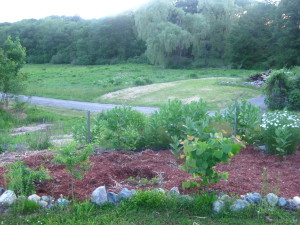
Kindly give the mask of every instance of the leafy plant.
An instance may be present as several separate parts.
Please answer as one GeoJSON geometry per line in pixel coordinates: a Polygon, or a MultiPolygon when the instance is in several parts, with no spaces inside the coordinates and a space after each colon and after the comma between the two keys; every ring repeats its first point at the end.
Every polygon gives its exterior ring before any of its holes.
{"type": "Polygon", "coordinates": [[[180,139],[175,135],[176,136],[171,136],[171,138],[173,142],[173,143],[170,144],[171,148],[172,148],[171,151],[172,153],[178,157],[179,157],[180,153],[180,152],[183,148],[182,143],[181,145],[182,140],[178,140],[180,139]]]}
{"type": "Polygon", "coordinates": [[[21,214],[32,213],[40,209],[40,206],[35,202],[31,200],[29,200],[25,197],[26,198],[20,198],[11,205],[10,208],[13,213],[17,215],[21,214]]]}
{"type": "Polygon", "coordinates": [[[274,112],[269,112],[264,114],[261,126],[263,129],[263,133],[264,141],[267,147],[267,151],[272,154],[285,155],[294,153],[300,140],[300,135],[299,137],[300,129],[300,120],[299,116],[288,111],[276,111],[274,112]]]}
{"type": "Polygon", "coordinates": [[[50,141],[50,131],[48,128],[46,131],[42,131],[31,133],[27,133],[26,136],[27,142],[29,146],[32,150],[42,150],[47,149],[52,146],[52,143],[50,141]]]}
{"type": "Polygon", "coordinates": [[[51,179],[50,174],[49,176],[49,171],[46,169],[41,165],[39,171],[35,171],[29,168],[25,165],[23,161],[18,161],[5,167],[9,170],[8,171],[4,176],[3,175],[6,188],[7,189],[16,191],[19,195],[24,195],[26,196],[31,194],[35,192],[35,186],[34,181],[47,180],[51,179]]]}
{"type": "Polygon", "coordinates": [[[68,171],[71,181],[71,191],[72,197],[74,200],[74,179],[82,179],[85,172],[91,168],[89,157],[93,150],[92,146],[88,146],[84,148],[78,148],[76,143],[73,142],[66,146],[57,150],[57,154],[55,155],[54,162],[59,164],[63,164],[66,166],[66,170],[68,171]]]}
{"type": "Polygon", "coordinates": [[[224,138],[221,133],[212,134],[208,141],[199,141],[199,139],[192,136],[188,136],[184,143],[183,147],[184,156],[186,160],[182,167],[186,171],[193,174],[195,178],[196,177],[201,177],[203,184],[207,185],[211,183],[216,183],[220,181],[220,179],[227,179],[228,175],[227,173],[220,174],[214,171],[214,167],[217,163],[224,162],[228,162],[231,157],[239,153],[241,147],[241,143],[234,143],[233,139],[224,138]]]}

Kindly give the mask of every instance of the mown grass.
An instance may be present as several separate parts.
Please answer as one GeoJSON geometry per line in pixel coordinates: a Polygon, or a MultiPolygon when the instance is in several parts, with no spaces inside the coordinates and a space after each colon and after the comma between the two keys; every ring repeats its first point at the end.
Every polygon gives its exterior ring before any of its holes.
{"type": "Polygon", "coordinates": [[[96,102],[99,97],[106,93],[130,87],[153,83],[161,83],[182,80],[209,77],[237,77],[242,78],[258,72],[253,70],[210,69],[185,70],[163,69],[159,67],[148,65],[132,64],[110,65],[89,66],[57,65],[44,64],[42,65],[26,65],[21,71],[28,73],[27,89],[23,94],[34,96],[38,96],[72,100],[96,102]]]}
{"type": "Polygon", "coordinates": [[[94,205],[87,200],[84,202],[78,202],[65,208],[58,208],[51,210],[29,210],[25,207],[21,208],[15,204],[11,207],[11,211],[7,214],[3,215],[0,220],[0,224],[89,224],[87,225],[100,224],[110,225],[119,224],[198,224],[270,224],[268,220],[272,220],[273,224],[297,224],[299,221],[299,214],[295,212],[289,213],[279,209],[264,207],[251,207],[246,210],[239,212],[233,212],[226,208],[219,213],[214,213],[211,206],[216,199],[215,195],[209,194],[196,195],[194,201],[183,201],[176,197],[167,196],[157,193],[155,194],[147,192],[143,192],[136,195],[130,199],[123,201],[120,205],[116,206],[111,204],[107,204],[100,206],[94,205]]]}
{"type": "Polygon", "coordinates": [[[99,102],[146,106],[161,106],[167,103],[169,99],[173,99],[177,98],[182,100],[187,103],[201,99],[205,100],[208,104],[208,108],[211,110],[226,108],[232,101],[238,97],[248,98],[252,98],[261,94],[261,90],[257,88],[253,88],[238,86],[230,86],[220,85],[219,82],[224,81],[239,81],[241,78],[200,78],[202,79],[185,80],[172,82],[161,84],[154,84],[145,86],[126,89],[116,92],[110,93],[109,95],[105,95],[99,98],[99,102]]]}

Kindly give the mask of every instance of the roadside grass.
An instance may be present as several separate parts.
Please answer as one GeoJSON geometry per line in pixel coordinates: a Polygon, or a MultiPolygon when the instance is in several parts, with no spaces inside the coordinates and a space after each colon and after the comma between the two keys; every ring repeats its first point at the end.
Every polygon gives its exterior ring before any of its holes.
{"type": "Polygon", "coordinates": [[[250,207],[243,211],[234,213],[227,209],[225,209],[219,213],[214,213],[212,209],[212,205],[216,198],[211,194],[196,195],[194,201],[183,201],[176,197],[167,197],[164,195],[150,195],[146,193],[141,193],[129,199],[125,200],[118,206],[107,204],[100,206],[93,204],[88,200],[81,202],[76,202],[66,208],[58,207],[51,210],[36,210],[29,213],[27,208],[16,210],[14,206],[11,207],[12,211],[5,215],[1,216],[0,221],[1,224],[89,224],[87,225],[100,224],[110,225],[117,224],[196,224],[270,224],[270,219],[275,224],[288,224],[290,225],[299,223],[299,214],[296,212],[289,213],[279,209],[271,208],[260,208],[258,213],[256,207],[250,207]]]}
{"type": "Polygon", "coordinates": [[[168,69],[162,69],[156,66],[136,64],[105,65],[89,66],[59,65],[44,64],[42,65],[32,65],[28,64],[21,71],[28,74],[27,89],[22,93],[26,95],[47,97],[72,100],[95,102],[101,95],[121,89],[155,83],[162,83],[182,80],[212,77],[236,77],[243,78],[260,71],[252,70],[215,69],[180,70],[168,69]]]}
{"type": "Polygon", "coordinates": [[[205,78],[189,80],[178,81],[160,84],[153,84],[145,86],[130,88],[111,93],[104,95],[97,99],[97,101],[105,103],[110,103],[134,105],[147,106],[161,106],[167,103],[169,99],[173,99],[177,98],[182,100],[187,103],[201,99],[205,100],[208,104],[208,108],[211,110],[215,110],[225,108],[231,101],[239,96],[242,96],[247,99],[255,97],[261,94],[261,90],[257,88],[244,87],[240,86],[228,86],[219,84],[220,81],[237,81],[242,78],[223,78],[205,78]]]}

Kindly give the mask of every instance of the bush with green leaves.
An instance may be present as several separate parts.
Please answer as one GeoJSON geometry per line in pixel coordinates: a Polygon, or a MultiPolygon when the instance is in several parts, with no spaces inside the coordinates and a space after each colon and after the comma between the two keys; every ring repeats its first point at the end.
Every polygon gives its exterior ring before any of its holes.
{"type": "MultiPolygon", "coordinates": [[[[146,116],[142,113],[136,110],[133,110],[132,107],[127,106],[115,107],[114,109],[100,113],[92,123],[91,130],[91,141],[101,146],[109,148],[127,150],[131,150],[145,146],[144,135],[144,130],[146,126],[146,116]]],[[[86,126],[81,126],[81,128],[75,130],[74,134],[76,140],[85,142],[86,138],[86,126]]]]}
{"type": "Polygon", "coordinates": [[[246,141],[248,143],[260,142],[261,137],[260,136],[261,130],[259,125],[260,125],[262,117],[262,113],[260,109],[251,103],[244,99],[241,100],[228,106],[228,108],[225,112],[223,118],[223,119],[231,124],[232,128],[234,128],[235,124],[236,123],[236,126],[237,135],[241,136],[242,140],[246,141]],[[236,110],[236,121],[235,123],[235,108],[236,110]]]}
{"type": "Polygon", "coordinates": [[[31,169],[31,168],[27,167],[23,161],[18,161],[14,163],[6,166],[5,166],[8,170],[8,172],[3,176],[6,189],[12,190],[19,194],[20,195],[24,195],[26,196],[35,193],[35,181],[49,180],[51,177],[48,170],[46,169],[41,165],[39,170],[37,171],[31,169]]]}
{"type": "Polygon", "coordinates": [[[288,109],[293,110],[300,110],[300,72],[296,73],[298,74],[294,74],[294,76],[290,76],[290,78],[289,82],[290,86],[288,94],[288,109]]]}
{"type": "Polygon", "coordinates": [[[91,168],[90,158],[89,158],[93,151],[93,150],[92,146],[88,146],[83,148],[78,146],[76,143],[73,142],[68,145],[57,150],[57,153],[54,158],[54,162],[56,163],[65,165],[68,172],[71,180],[71,192],[73,200],[74,198],[74,179],[82,179],[85,172],[91,168]]]}
{"type": "Polygon", "coordinates": [[[192,102],[188,104],[183,104],[180,100],[176,99],[175,100],[171,100],[165,105],[161,107],[159,111],[157,111],[150,116],[149,120],[149,124],[146,131],[146,137],[150,146],[153,147],[169,147],[169,144],[172,143],[172,136],[176,136],[180,139],[184,139],[188,133],[190,135],[196,134],[203,139],[207,138],[210,130],[209,124],[210,118],[208,114],[207,104],[201,100],[196,102],[192,102]]]}
{"type": "Polygon", "coordinates": [[[26,139],[28,146],[29,144],[30,149],[35,150],[42,150],[47,149],[52,146],[52,143],[50,141],[50,130],[48,129],[46,130],[39,131],[32,133],[27,133],[26,135],[26,139]]]}
{"type": "Polygon", "coordinates": [[[220,181],[220,179],[228,179],[228,173],[224,173],[220,174],[215,171],[214,168],[218,163],[225,162],[229,162],[231,157],[239,153],[241,148],[242,144],[237,142],[236,144],[234,141],[235,139],[224,138],[222,133],[216,133],[211,135],[208,141],[199,141],[199,139],[193,136],[188,136],[183,145],[183,153],[185,158],[185,162],[182,167],[186,172],[193,173],[194,177],[201,177],[203,184],[207,185],[211,183],[216,183],[220,181]]]}
{"type": "Polygon", "coordinates": [[[300,141],[300,117],[297,115],[285,110],[286,111],[281,111],[269,112],[264,114],[261,126],[263,129],[263,133],[264,141],[267,147],[267,151],[272,154],[283,155],[291,154],[295,152],[300,141]]]}

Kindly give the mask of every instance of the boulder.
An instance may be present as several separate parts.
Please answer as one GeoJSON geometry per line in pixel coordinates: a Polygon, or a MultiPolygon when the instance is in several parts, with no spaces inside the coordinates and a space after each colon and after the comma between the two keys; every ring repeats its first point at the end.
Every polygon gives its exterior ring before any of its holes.
{"type": "Polygon", "coordinates": [[[50,200],[48,196],[42,196],[40,200],[42,201],[49,202],[50,200]]]}
{"type": "Polygon", "coordinates": [[[17,197],[14,192],[10,190],[6,190],[0,197],[0,205],[11,205],[17,198],[17,197]]]}
{"type": "Polygon", "coordinates": [[[230,196],[229,196],[225,194],[220,197],[219,198],[221,201],[225,201],[230,200],[230,196]]]}
{"type": "Polygon", "coordinates": [[[99,205],[103,204],[108,201],[107,193],[106,190],[105,186],[101,186],[97,188],[92,192],[91,198],[91,202],[95,203],[99,205]]]}
{"type": "Polygon", "coordinates": [[[287,204],[287,200],[285,198],[281,197],[280,199],[279,197],[277,204],[279,207],[283,207],[287,204]]]}
{"type": "Polygon", "coordinates": [[[300,206],[300,197],[296,196],[293,198],[293,202],[299,206],[300,206]]]}
{"type": "Polygon", "coordinates": [[[128,190],[127,188],[123,188],[118,194],[119,199],[126,198],[128,198],[135,194],[137,192],[134,190],[128,190]]]}
{"type": "Polygon", "coordinates": [[[61,197],[58,199],[56,200],[58,201],[56,201],[59,206],[66,206],[70,204],[70,200],[69,202],[68,200],[61,197]]]}
{"type": "Polygon", "coordinates": [[[180,195],[180,193],[178,187],[174,187],[170,189],[169,194],[174,195],[180,195]]]}
{"type": "Polygon", "coordinates": [[[238,200],[237,199],[231,207],[232,210],[234,211],[238,211],[246,209],[250,204],[248,201],[239,199],[238,200]]]}
{"type": "Polygon", "coordinates": [[[46,208],[48,205],[49,204],[45,201],[42,200],[37,203],[43,208],[46,208]]]}
{"type": "Polygon", "coordinates": [[[39,195],[33,194],[29,196],[28,199],[28,200],[33,201],[36,203],[38,203],[40,201],[41,197],[37,196],[39,195]]]}
{"type": "Polygon", "coordinates": [[[153,191],[158,192],[160,192],[164,194],[165,194],[165,190],[161,188],[158,188],[153,191]]]}
{"type": "Polygon", "coordinates": [[[107,195],[108,202],[115,204],[118,204],[120,200],[118,195],[113,192],[108,192],[107,195]]]}
{"type": "Polygon", "coordinates": [[[292,200],[294,199],[288,199],[286,205],[283,207],[288,211],[295,211],[300,207],[292,200]]]}
{"type": "Polygon", "coordinates": [[[252,203],[256,203],[256,204],[260,202],[261,200],[262,199],[260,194],[255,192],[253,193],[249,193],[245,196],[245,200],[252,204],[252,203]]]}
{"type": "Polygon", "coordinates": [[[214,212],[218,212],[217,213],[219,212],[224,208],[225,204],[223,201],[219,200],[213,203],[213,208],[214,212]]]}
{"type": "Polygon", "coordinates": [[[275,206],[277,204],[278,200],[278,196],[272,193],[269,193],[266,197],[266,199],[269,205],[271,206],[275,206]]]}
{"type": "Polygon", "coordinates": [[[5,189],[1,187],[0,188],[0,197],[5,191],[5,189]]]}

